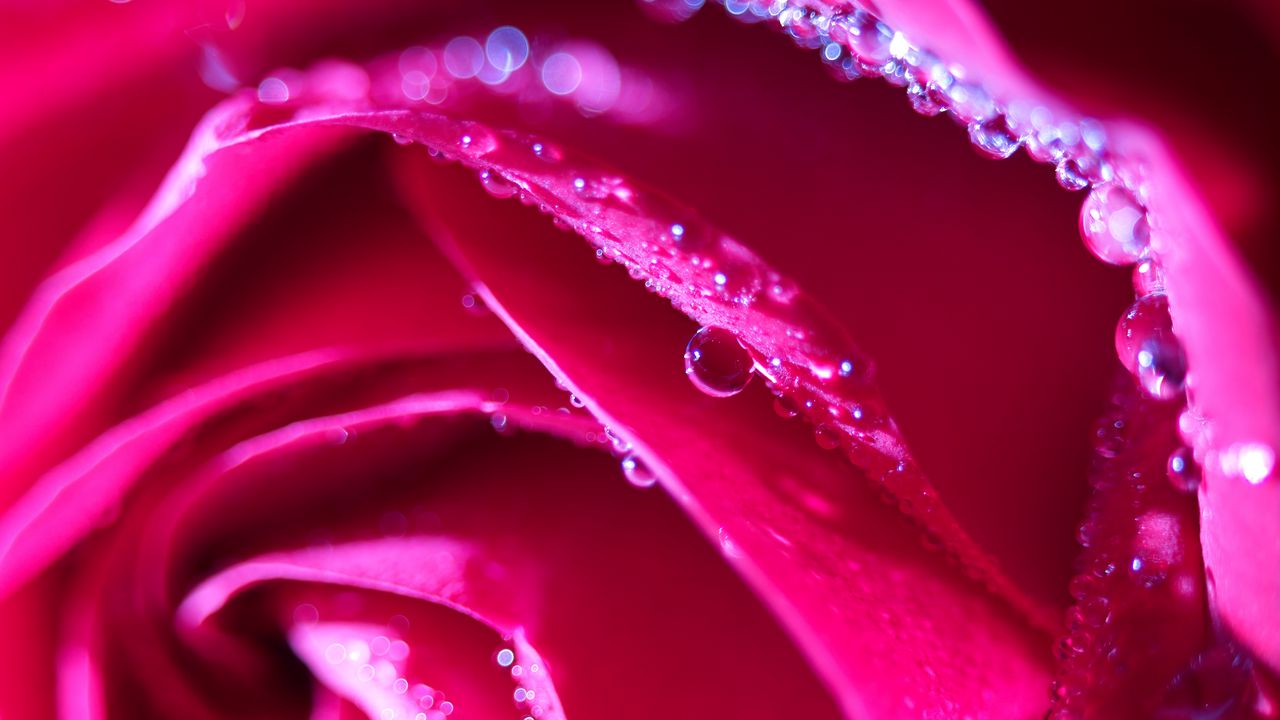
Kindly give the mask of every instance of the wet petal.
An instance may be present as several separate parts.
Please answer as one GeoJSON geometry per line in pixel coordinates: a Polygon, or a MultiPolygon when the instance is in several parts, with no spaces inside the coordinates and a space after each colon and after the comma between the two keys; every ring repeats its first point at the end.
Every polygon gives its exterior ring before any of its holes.
{"type": "MultiPolygon", "coordinates": [[[[877,498],[878,476],[869,479],[837,454],[822,450],[802,423],[785,424],[775,416],[762,389],[726,401],[702,396],[680,375],[680,350],[696,326],[650,300],[619,271],[594,270],[573,237],[560,234],[545,220],[513,203],[495,204],[478,189],[468,190],[454,175],[420,166],[410,170],[419,185],[413,195],[440,238],[447,238],[500,314],[552,370],[594,411],[635,443],[671,491],[773,606],[849,712],[888,716],[919,711],[1005,712],[1014,717],[1042,708],[1044,671],[1038,636],[1010,614],[1009,608],[939,554],[923,547],[920,529],[877,498]],[[984,696],[997,672],[1006,691],[996,707],[984,696]]],[[[945,529],[947,518],[925,489],[914,512],[945,529]]],[[[735,312],[710,299],[700,307],[673,285],[672,300],[690,303],[690,314],[735,312]]],[[[621,250],[631,252],[642,236],[613,224],[621,250]]],[[[782,342],[741,322],[750,342],[782,342]]],[[[964,542],[952,524],[943,542],[964,542]]],[[[606,214],[597,221],[606,228],[612,219],[606,214]]]]}

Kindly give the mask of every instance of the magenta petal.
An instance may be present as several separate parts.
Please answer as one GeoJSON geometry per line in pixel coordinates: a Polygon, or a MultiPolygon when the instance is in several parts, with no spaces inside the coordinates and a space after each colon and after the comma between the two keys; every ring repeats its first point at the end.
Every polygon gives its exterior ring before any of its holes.
{"type": "Polygon", "coordinates": [[[194,389],[110,430],[86,448],[42,477],[33,487],[0,515],[0,596],[27,579],[72,546],[111,509],[119,504],[133,479],[189,430],[228,406],[344,360],[346,353],[331,351],[286,358],[249,369],[194,389]]]}
{"type": "MultiPolygon", "coordinates": [[[[281,601],[263,607],[261,593],[244,593],[247,606],[229,604],[219,616],[296,619],[300,602],[319,608],[320,621],[356,622],[341,609],[350,590],[441,600],[503,629],[518,659],[536,654],[521,640],[521,626],[556,678],[564,671],[569,685],[558,688],[569,711],[626,718],[649,717],[673,697],[682,698],[678,717],[701,717],[727,707],[738,717],[772,717],[788,706],[814,718],[835,716],[830,702],[782,633],[709,545],[703,542],[664,495],[634,489],[623,480],[614,460],[522,433],[503,438],[459,416],[446,426],[415,414],[428,403],[467,395],[450,394],[427,398],[412,398],[336,417],[310,419],[242,443],[210,466],[210,474],[150,511],[134,510],[125,532],[139,542],[112,560],[106,610],[131,631],[119,639],[110,623],[101,631],[131,659],[124,669],[150,659],[148,694],[163,698],[162,689],[198,688],[223,675],[239,676],[237,642],[208,623],[181,635],[217,669],[206,676],[182,674],[180,664],[164,660],[169,622],[162,586],[185,587],[189,576],[227,556],[252,556],[199,583],[179,616],[197,620],[233,592],[273,573],[284,579],[258,588],[281,601]],[[332,546],[298,548],[318,528],[328,528],[332,546]],[[134,599],[118,604],[112,585],[134,599]],[[452,559],[436,561],[438,549],[448,549],[452,559]],[[388,511],[402,523],[387,530],[388,511]],[[583,633],[583,627],[605,627],[609,632],[583,633]]],[[[576,412],[541,412],[509,402],[502,408],[511,426],[541,428],[582,441],[594,423],[576,412]]],[[[365,620],[385,624],[392,613],[405,613],[430,639],[436,621],[413,619],[421,603],[383,602],[362,593],[365,620]]],[[[127,690],[129,670],[111,669],[109,685],[127,690]]],[[[497,644],[483,648],[482,664],[491,668],[497,644]]],[[[196,702],[170,693],[175,708],[196,702]]],[[[501,699],[511,702],[511,678],[501,699]]]]}
{"type": "Polygon", "coordinates": [[[1274,530],[1280,522],[1280,473],[1275,470],[1275,455],[1280,446],[1280,369],[1277,365],[1277,335],[1275,320],[1264,303],[1260,289],[1247,276],[1235,254],[1171,160],[1159,155],[1170,192],[1154,197],[1152,209],[1170,218],[1168,277],[1168,296],[1175,330],[1184,344],[1193,374],[1193,403],[1209,422],[1209,432],[1195,432],[1197,454],[1204,459],[1205,480],[1200,493],[1201,538],[1212,606],[1231,631],[1274,672],[1280,672],[1280,627],[1270,619],[1280,613],[1280,575],[1269,568],[1280,567],[1280,537],[1274,530]]]}
{"type": "MultiPolygon", "coordinates": [[[[1197,454],[1205,460],[1206,481],[1201,492],[1201,533],[1212,606],[1234,634],[1275,672],[1280,672],[1280,626],[1268,619],[1280,614],[1280,575],[1271,569],[1280,566],[1280,537],[1273,531],[1280,521],[1280,487],[1274,465],[1280,442],[1280,368],[1277,361],[1278,338],[1275,319],[1262,292],[1202,199],[1209,188],[1199,187],[1162,141],[1147,129],[1115,125],[1117,152],[1146,159],[1152,181],[1149,208],[1164,224],[1152,236],[1166,268],[1168,294],[1176,332],[1185,346],[1193,372],[1193,401],[1213,430],[1198,434],[1197,454]],[[1253,454],[1255,481],[1250,481],[1240,469],[1240,453],[1253,454]]],[[[924,44],[947,52],[947,56],[981,69],[981,77],[1020,96],[1024,78],[988,26],[967,3],[950,0],[890,0],[881,4],[887,17],[906,28],[924,44]]]]}
{"type": "Polygon", "coordinates": [[[680,373],[680,353],[694,326],[646,295],[616,270],[600,270],[582,253],[578,239],[560,234],[543,218],[512,203],[496,203],[462,181],[463,176],[417,166],[410,172],[424,186],[413,196],[477,280],[496,309],[537,355],[599,416],[635,442],[677,498],[768,601],[800,643],[849,714],[879,717],[914,716],[921,712],[981,712],[1020,718],[1044,708],[1045,641],[1005,604],[921,542],[921,531],[878,498],[876,486],[837,454],[821,450],[803,425],[778,420],[762,390],[727,400],[713,400],[697,392],[680,373]],[[997,702],[988,691],[997,684],[1005,689],[997,702]]]}
{"type": "MultiPolygon", "coordinates": [[[[547,666],[512,619],[517,616],[508,605],[517,594],[493,584],[493,571],[465,544],[447,540],[417,537],[399,540],[380,540],[263,556],[232,567],[205,581],[185,600],[178,614],[179,621],[194,628],[227,603],[234,595],[260,583],[294,581],[374,590],[441,605],[493,629],[495,642],[507,637],[511,656],[497,663],[496,674],[507,674],[507,666],[523,670],[506,691],[532,691],[543,718],[563,718],[547,666]]],[[[410,718],[423,709],[437,708],[445,694],[423,701],[432,691],[425,685],[439,682],[431,677],[413,678],[407,664],[412,648],[399,636],[409,636],[406,628],[315,621],[304,616],[316,607],[308,603],[292,614],[295,623],[289,630],[290,645],[320,681],[375,716],[388,706],[410,718]]],[[[417,641],[438,645],[448,641],[438,630],[417,631],[417,641]]],[[[322,619],[327,608],[315,612],[322,619]]]]}
{"type": "Polygon", "coordinates": [[[1205,582],[1194,496],[1167,480],[1166,459],[1177,444],[1172,407],[1140,397],[1126,375],[1114,395],[1112,408],[1097,424],[1098,450],[1090,485],[1095,489],[1077,536],[1083,548],[1070,589],[1076,603],[1068,613],[1068,628],[1055,649],[1060,664],[1054,688],[1055,709],[1066,717],[1154,717],[1171,683],[1205,647],[1210,634],[1205,611],[1205,582]]]}
{"type": "Polygon", "coordinates": [[[409,391],[469,388],[480,399],[462,408],[471,411],[486,407],[492,396],[517,403],[510,412],[512,425],[542,426],[538,417],[526,418],[517,407],[553,401],[556,392],[547,386],[541,368],[520,352],[464,353],[459,349],[436,358],[437,348],[426,347],[414,350],[359,350],[330,348],[251,365],[191,388],[106,431],[81,451],[43,475],[24,495],[0,514],[0,595],[6,594],[44,568],[127,505],[128,495],[137,483],[185,439],[204,429],[207,445],[214,445],[213,437],[236,437],[235,433],[250,433],[270,422],[286,422],[310,411],[342,410],[409,391]],[[269,404],[271,412],[254,409],[269,404]]]}
{"type": "Polygon", "coordinates": [[[249,153],[226,139],[226,122],[243,119],[243,103],[233,102],[211,113],[200,125],[186,152],[143,216],[123,236],[47,278],[0,347],[0,429],[7,440],[0,448],[0,466],[5,468],[6,484],[0,491],[8,499],[22,489],[22,479],[59,449],[60,436],[76,424],[75,417],[92,399],[103,377],[124,362],[148,324],[161,313],[200,265],[313,157],[345,138],[343,133],[292,133],[287,130],[271,133],[249,153]],[[246,162],[260,170],[245,173],[246,162]],[[85,348],[93,348],[93,357],[85,357],[85,348]]]}

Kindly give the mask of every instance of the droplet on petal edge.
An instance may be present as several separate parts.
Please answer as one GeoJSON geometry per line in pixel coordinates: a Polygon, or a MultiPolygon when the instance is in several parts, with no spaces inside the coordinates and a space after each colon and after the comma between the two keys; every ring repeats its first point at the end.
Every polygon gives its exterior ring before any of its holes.
{"type": "Polygon", "coordinates": [[[1149,396],[1168,401],[1180,397],[1184,392],[1187,373],[1187,361],[1180,343],[1173,333],[1166,296],[1160,292],[1139,298],[1122,316],[1117,326],[1115,341],[1118,356],[1123,365],[1135,376],[1149,396]]]}
{"type": "MultiPolygon", "coordinates": [[[[744,247],[698,220],[691,211],[653,193],[637,206],[633,189],[613,172],[527,136],[491,130],[476,122],[460,122],[415,107],[411,132],[398,114],[383,114],[387,101],[364,108],[352,107],[346,116],[351,124],[389,133],[411,133],[414,143],[442,162],[462,162],[478,173],[487,168],[520,185],[520,199],[531,201],[554,221],[589,240],[601,262],[621,264],[686,315],[707,325],[739,326],[752,343],[734,336],[728,369],[703,368],[695,364],[688,376],[701,391],[720,397],[737,392],[758,372],[780,394],[818,402],[803,409],[806,422],[828,424],[851,461],[882,482],[889,467],[901,466],[906,454],[901,439],[883,410],[874,413],[883,419],[870,428],[852,429],[842,407],[879,408],[883,401],[869,382],[841,382],[850,378],[869,379],[870,365],[853,351],[847,338],[820,313],[813,313],[793,285],[783,282],[775,292],[769,289],[779,276],[744,247]],[[676,223],[683,229],[678,240],[668,233],[676,223]],[[768,300],[768,313],[754,309],[760,300],[768,300]],[[838,408],[822,418],[817,408],[838,408]],[[755,355],[770,358],[766,364],[756,364],[755,355]],[[714,283],[716,275],[724,276],[723,287],[714,283]]],[[[909,513],[948,544],[973,573],[984,573],[990,563],[939,502],[915,503],[909,513]]],[[[1045,628],[1052,624],[1043,611],[1001,578],[991,573],[991,587],[1045,628]]],[[[929,483],[909,462],[908,482],[893,484],[892,494],[917,492],[929,483]]]]}
{"type": "Polygon", "coordinates": [[[1117,183],[1110,183],[1094,188],[1088,195],[1081,209],[1080,230],[1086,246],[1096,257],[1110,264],[1125,265],[1136,263],[1145,257],[1148,252],[1150,243],[1150,230],[1145,209],[1127,188],[1117,183]]]}
{"type": "Polygon", "coordinates": [[[624,475],[631,484],[640,488],[652,487],[657,481],[657,476],[642,458],[634,454],[629,454],[622,460],[621,465],[624,475]]]}
{"type": "Polygon", "coordinates": [[[749,383],[754,373],[754,362],[750,353],[732,332],[723,328],[708,326],[698,330],[689,341],[684,357],[686,375],[700,391],[713,397],[728,397],[740,393],[749,383]]]}
{"type": "Polygon", "coordinates": [[[1199,486],[1201,478],[1199,465],[1198,467],[1189,448],[1184,446],[1176,449],[1170,454],[1167,463],[1167,475],[1170,482],[1178,491],[1195,493],[1199,486]]]}
{"type": "Polygon", "coordinates": [[[1022,141],[1010,127],[1006,119],[1002,115],[995,118],[981,122],[976,122],[969,126],[969,134],[973,143],[983,154],[996,159],[1006,159],[1014,154],[1022,141]]]}

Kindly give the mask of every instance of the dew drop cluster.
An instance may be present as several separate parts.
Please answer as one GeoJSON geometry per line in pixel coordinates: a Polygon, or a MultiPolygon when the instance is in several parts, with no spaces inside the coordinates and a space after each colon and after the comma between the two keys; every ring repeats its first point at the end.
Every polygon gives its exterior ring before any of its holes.
{"type": "MultiPolygon", "coordinates": [[[[1151,189],[1140,162],[1122,157],[1101,121],[1068,113],[1041,102],[1000,99],[960,64],[945,61],[878,17],[870,3],[815,6],[796,0],[719,0],[731,16],[748,23],[773,23],[801,47],[815,50],[839,80],[876,77],[905,89],[911,106],[924,116],[946,115],[967,129],[970,141],[981,155],[1004,160],[1023,148],[1034,161],[1053,166],[1058,183],[1070,191],[1088,191],[1080,213],[1080,232],[1087,251],[1110,265],[1133,266],[1133,284],[1138,300],[1123,316],[1117,334],[1127,334],[1126,342],[1116,341],[1120,360],[1150,397],[1183,404],[1193,379],[1184,351],[1167,318],[1168,306],[1158,231],[1146,203],[1151,189]]],[[[1272,475],[1276,451],[1263,443],[1247,441],[1217,457],[1219,469],[1258,485],[1272,475]],[[1246,463],[1236,461],[1242,451],[1246,454],[1246,463]]],[[[1207,438],[1191,437],[1197,458],[1203,463],[1207,438]]]]}

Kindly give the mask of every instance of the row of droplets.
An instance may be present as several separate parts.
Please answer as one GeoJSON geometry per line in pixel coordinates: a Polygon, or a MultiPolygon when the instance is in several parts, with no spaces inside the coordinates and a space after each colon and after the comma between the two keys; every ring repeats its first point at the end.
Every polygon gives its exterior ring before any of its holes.
{"type": "MultiPolygon", "coordinates": [[[[390,696],[401,696],[411,699],[420,710],[406,716],[397,707],[387,706],[379,711],[380,720],[444,720],[455,713],[455,704],[441,691],[422,683],[412,683],[404,676],[411,648],[400,636],[407,630],[410,621],[403,615],[394,615],[385,631],[364,639],[357,637],[334,639],[326,645],[323,654],[325,662],[332,666],[350,665],[355,668],[355,677],[362,683],[375,684],[390,696]]],[[[520,720],[536,720],[544,715],[547,707],[542,701],[548,700],[555,704],[554,698],[541,698],[550,686],[541,659],[532,650],[516,651],[522,646],[527,646],[521,629],[515,635],[509,636],[493,654],[492,658],[497,667],[509,674],[515,686],[512,695],[513,704],[520,712],[520,720]]],[[[294,622],[301,626],[314,628],[319,624],[320,614],[315,604],[301,603],[293,612],[294,622]]]]}
{"type": "Polygon", "coordinates": [[[536,658],[520,663],[520,658],[512,647],[501,647],[494,655],[494,661],[499,667],[507,670],[516,686],[512,698],[517,708],[527,713],[520,720],[536,720],[544,715],[545,709],[539,696],[538,682],[533,681],[546,671],[536,658]]]}
{"type": "MultiPolygon", "coordinates": [[[[815,49],[841,80],[878,76],[895,85],[905,87],[914,110],[929,117],[945,113],[967,128],[973,147],[986,156],[1003,160],[1023,147],[1035,161],[1054,165],[1059,184],[1071,191],[1090,189],[1080,215],[1080,233],[1089,252],[1111,265],[1134,265],[1133,284],[1138,299],[1122,315],[1115,334],[1118,357],[1148,395],[1161,400],[1184,402],[1191,379],[1184,349],[1173,331],[1160,258],[1152,244],[1152,222],[1147,205],[1150,189],[1137,163],[1119,162],[1101,122],[1090,118],[1060,118],[1047,106],[1024,102],[1001,103],[959,65],[948,63],[918,46],[866,8],[820,9],[789,0],[720,0],[730,15],[747,22],[774,22],[800,46],[815,49]]],[[[1189,408],[1178,424],[1186,445],[1174,451],[1169,460],[1169,476],[1176,486],[1194,490],[1201,474],[1197,464],[1205,461],[1205,422],[1189,408]]],[[[1242,442],[1229,448],[1217,459],[1224,473],[1259,485],[1273,474],[1276,450],[1261,442],[1242,442]]],[[[641,0],[644,5],[664,7],[669,20],[687,19],[702,3],[683,0],[641,0]]]]}
{"type": "MultiPolygon", "coordinates": [[[[853,353],[833,355],[810,342],[812,333],[785,320],[781,330],[792,350],[777,347],[773,354],[762,352],[733,331],[719,325],[703,325],[689,339],[683,357],[686,376],[695,388],[710,397],[727,398],[743,392],[759,374],[775,396],[774,411],[783,418],[803,416],[813,424],[815,441],[823,450],[844,450],[856,464],[883,480],[885,501],[923,523],[925,546],[934,550],[949,550],[948,557],[981,582],[991,581],[975,564],[949,548],[927,521],[939,501],[893,449],[897,435],[867,384],[872,375],[870,362],[853,353]],[[851,393],[865,396],[851,400],[851,393]]],[[[646,288],[672,300],[686,314],[700,315],[700,307],[681,302],[672,292],[679,278],[656,274],[653,265],[622,252],[607,241],[609,232],[590,219],[605,207],[635,207],[642,195],[620,178],[596,174],[576,174],[566,183],[570,192],[585,209],[585,219],[568,217],[553,209],[535,186],[542,183],[477,163],[498,140],[476,140],[477,135],[489,137],[476,125],[457,140],[458,151],[428,148],[437,157],[460,160],[474,169],[483,188],[499,199],[515,198],[550,215],[559,228],[581,234],[596,246],[597,259],[604,264],[622,264],[634,279],[644,279],[646,288]]],[[[750,256],[729,240],[699,225],[656,221],[652,242],[641,243],[642,252],[669,259],[682,255],[715,286],[711,292],[692,282],[688,287],[699,296],[723,305],[750,308],[763,298],[782,311],[796,300],[799,291],[793,282],[742,258],[750,256]],[[730,283],[729,274],[750,281],[730,283]],[[735,290],[721,292],[734,283],[735,290]]],[[[649,488],[658,483],[658,475],[627,440],[605,427],[608,446],[621,461],[622,474],[636,487],[649,488]]],[[[539,140],[524,140],[527,153],[554,165],[566,156],[559,148],[539,140]]],[[[723,531],[720,546],[732,557],[734,544],[723,531]]],[[[475,297],[464,296],[464,306],[475,312],[475,297]]],[[[570,405],[584,405],[571,392],[570,405]]]]}
{"type": "MultiPolygon", "coordinates": [[[[1138,298],[1121,317],[1115,334],[1118,357],[1148,395],[1163,401],[1185,401],[1190,378],[1185,353],[1172,328],[1160,259],[1153,248],[1151,219],[1145,201],[1149,191],[1144,181],[1113,164],[1102,126],[1088,119],[1049,127],[1044,107],[1024,113],[1035,132],[1026,131],[1018,113],[994,102],[980,86],[962,82],[963,72],[921,51],[866,10],[824,15],[814,10],[776,3],[743,3],[737,16],[774,19],[802,44],[823,48],[824,60],[850,62],[848,76],[881,75],[913,90],[923,67],[930,82],[918,87],[942,89],[935,108],[965,122],[979,151],[1005,158],[1024,145],[1036,160],[1054,160],[1064,185],[1074,190],[1092,186],[1081,210],[1080,229],[1087,249],[1101,260],[1114,265],[1134,265],[1133,282],[1138,298]]],[[[732,331],[710,325],[696,332],[685,351],[685,372],[696,388],[715,398],[739,394],[756,374],[764,374],[777,392],[773,378],[783,362],[781,358],[761,358],[732,331]]],[[[1174,484],[1190,490],[1198,484],[1201,440],[1206,423],[1189,407],[1178,424],[1188,445],[1174,450],[1169,459],[1169,475],[1174,484]]],[[[1242,443],[1229,449],[1220,459],[1224,469],[1257,485],[1271,475],[1275,452],[1264,443],[1242,443]]],[[[589,222],[560,220],[561,226],[581,232],[598,245],[597,255],[607,262],[622,262],[638,277],[650,275],[645,285],[665,295],[660,281],[646,267],[598,241],[604,231],[589,222]]],[[[628,187],[599,178],[578,176],[571,182],[574,193],[585,201],[634,203],[634,192],[628,187]]],[[[491,168],[478,170],[483,187],[498,197],[518,196],[524,203],[536,202],[523,186],[491,168]]],[[[808,413],[816,422],[815,436],[820,446],[834,450],[844,444],[847,430],[808,413]]],[[[677,220],[659,232],[661,242],[690,250],[699,234],[677,220]]],[[[623,471],[637,486],[652,486],[656,476],[636,454],[623,456],[623,471]]],[[[844,360],[829,367],[809,370],[818,381],[854,372],[853,360],[844,360]]],[[[475,142],[478,127],[458,140],[464,155],[482,155],[492,141],[475,142]]],[[[697,254],[692,262],[713,273],[716,289],[729,285],[729,276],[715,263],[697,254]]],[[[529,145],[533,155],[553,163],[561,157],[560,151],[539,141],[529,145]]],[[[756,282],[749,293],[720,297],[745,306],[754,301],[756,282]]],[[[784,395],[779,399],[782,415],[795,416],[801,409],[784,395]]],[[[863,420],[863,410],[855,406],[844,420],[863,420]]]]}
{"type": "MultiPolygon", "coordinates": [[[[966,128],[976,150],[989,157],[1004,160],[1023,146],[1035,161],[1054,165],[1058,184],[1071,191],[1090,189],[1080,213],[1080,233],[1088,251],[1107,264],[1133,267],[1132,282],[1136,298],[1118,321],[1114,340],[1118,358],[1145,394],[1159,402],[1181,403],[1177,424],[1181,442],[1169,455],[1164,472],[1175,490],[1194,494],[1200,488],[1210,427],[1188,399],[1194,384],[1184,349],[1173,329],[1158,244],[1151,241],[1153,224],[1147,204],[1150,190],[1138,164],[1117,163],[1101,123],[1091,119],[1056,121],[1049,107],[998,103],[978,85],[965,82],[963,68],[948,66],[861,7],[848,12],[824,12],[783,0],[722,0],[729,13],[747,20],[774,20],[802,46],[816,48],[841,79],[880,75],[893,84],[906,87],[913,109],[929,117],[946,112],[966,128]]],[[[1275,449],[1263,442],[1244,442],[1231,445],[1216,458],[1224,474],[1258,486],[1274,474],[1275,449]]],[[[1226,645],[1197,656],[1186,676],[1234,677],[1242,687],[1248,674],[1248,659],[1226,645]]],[[[1067,620],[1072,627],[1091,627],[1107,619],[1106,599],[1084,590],[1073,581],[1072,593],[1078,600],[1067,620]]],[[[1129,570],[1149,583],[1157,578],[1143,560],[1135,557],[1129,570]]],[[[1067,655],[1080,651],[1070,634],[1059,649],[1067,655]]],[[[1054,716],[1075,717],[1066,707],[1059,705],[1054,716]]],[[[1239,699],[1228,695],[1218,711],[1239,699]]]]}
{"type": "Polygon", "coordinates": [[[411,46],[394,57],[379,58],[365,67],[330,61],[322,74],[281,70],[263,79],[257,87],[257,100],[268,105],[281,105],[311,98],[318,94],[351,99],[365,97],[381,105],[401,107],[442,106],[484,92],[517,98],[526,108],[543,111],[553,102],[567,103],[586,116],[605,116],[618,122],[644,124],[666,116],[671,107],[663,85],[647,74],[621,64],[604,46],[584,40],[528,35],[515,25],[502,25],[482,36],[457,35],[436,46],[411,46]]]}

